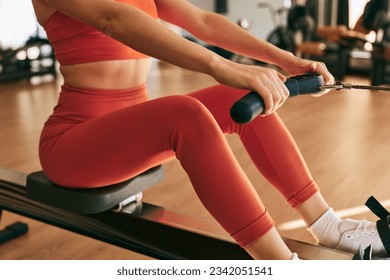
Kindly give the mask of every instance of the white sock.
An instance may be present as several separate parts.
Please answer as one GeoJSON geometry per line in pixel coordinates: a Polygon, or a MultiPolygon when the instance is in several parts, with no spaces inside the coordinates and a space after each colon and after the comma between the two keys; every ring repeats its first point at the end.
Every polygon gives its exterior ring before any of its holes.
{"type": "Polygon", "coordinates": [[[340,223],[341,224],[342,220],[337,216],[333,210],[333,208],[329,208],[325,213],[311,225],[308,229],[313,235],[320,244],[324,246],[332,248],[336,248],[340,239],[341,235],[339,228],[340,223]]]}

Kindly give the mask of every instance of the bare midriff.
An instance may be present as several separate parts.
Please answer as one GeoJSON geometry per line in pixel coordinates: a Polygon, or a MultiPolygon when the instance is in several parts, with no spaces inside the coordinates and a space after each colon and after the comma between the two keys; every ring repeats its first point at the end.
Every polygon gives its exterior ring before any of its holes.
{"type": "Polygon", "coordinates": [[[64,78],[64,84],[78,88],[90,88],[113,89],[124,89],[133,88],[146,83],[147,75],[151,65],[151,58],[142,58],[140,59],[119,60],[101,61],[69,65],[60,67],[60,71],[64,78]]]}

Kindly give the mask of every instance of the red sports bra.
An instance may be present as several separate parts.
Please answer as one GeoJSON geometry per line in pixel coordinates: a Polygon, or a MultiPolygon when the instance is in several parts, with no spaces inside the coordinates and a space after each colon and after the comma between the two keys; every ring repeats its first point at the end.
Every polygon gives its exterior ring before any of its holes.
{"type": "MultiPolygon", "coordinates": [[[[87,24],[72,18],[58,11],[56,11],[47,21],[43,26],[46,32],[48,38],[54,48],[56,56],[61,65],[68,65],[106,60],[119,60],[145,58],[149,56],[132,49],[99,31],[87,24]]],[[[154,18],[158,17],[157,9],[153,0],[118,0],[116,1],[128,4],[142,10],[154,18]]]]}

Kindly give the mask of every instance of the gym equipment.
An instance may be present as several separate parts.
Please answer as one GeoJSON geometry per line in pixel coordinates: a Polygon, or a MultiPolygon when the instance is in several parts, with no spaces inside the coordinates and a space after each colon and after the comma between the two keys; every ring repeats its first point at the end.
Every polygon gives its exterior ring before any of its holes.
{"type": "MultiPolygon", "coordinates": [[[[343,89],[360,89],[378,91],[390,91],[390,86],[355,85],[355,84],[340,82],[330,85],[324,85],[324,81],[322,77],[314,74],[309,74],[305,75],[288,78],[285,84],[290,92],[289,97],[294,97],[303,94],[317,94],[323,91],[330,90],[335,90],[339,91],[343,89]]],[[[233,120],[238,123],[243,124],[248,123],[262,113],[264,108],[264,102],[260,96],[260,95],[252,91],[233,104],[230,113],[233,120]]]]}
{"type": "Polygon", "coordinates": [[[383,207],[375,197],[371,196],[366,202],[365,205],[375,214],[381,219],[376,222],[378,231],[387,253],[387,256],[382,256],[378,254],[373,253],[371,245],[366,248],[362,248],[353,256],[353,260],[390,260],[390,212],[383,207]]]}
{"type": "Polygon", "coordinates": [[[331,85],[326,85],[320,86],[320,90],[324,90],[333,89],[337,90],[348,89],[362,89],[366,90],[383,91],[390,91],[390,87],[388,86],[379,86],[363,85],[359,85],[348,83],[339,82],[331,85]]]}
{"type": "Polygon", "coordinates": [[[389,228],[390,222],[390,212],[385,209],[375,198],[376,197],[371,196],[367,201],[365,204],[370,210],[380,218],[381,219],[376,222],[378,232],[380,236],[385,248],[388,255],[390,255],[390,226],[389,228]]]}
{"type": "MultiPolygon", "coordinates": [[[[142,190],[161,180],[163,176],[163,170],[160,165],[126,182],[115,186],[107,187],[112,189],[91,190],[63,189],[58,186],[54,186],[45,176],[42,172],[35,172],[28,175],[14,170],[0,169],[0,211],[5,210],[96,239],[158,259],[218,259],[250,259],[249,255],[233,241],[217,223],[213,220],[171,211],[158,206],[136,200],[129,204],[105,210],[113,205],[109,198],[111,191],[116,195],[127,192],[130,183],[134,189],[142,190]],[[66,209],[54,205],[65,199],[76,199],[80,202],[69,205],[63,205],[66,209]],[[87,203],[86,209],[78,204],[87,203]],[[77,211],[91,213],[82,214],[77,211]]],[[[302,242],[284,238],[286,244],[302,258],[306,259],[335,260],[333,259],[352,260],[352,254],[342,252],[302,242]]],[[[127,196],[134,193],[128,193],[123,197],[115,201],[126,200],[127,196]]]]}
{"type": "Polygon", "coordinates": [[[228,11],[228,5],[227,0],[216,0],[214,4],[214,11],[221,14],[226,14],[228,11]]]}
{"type": "Polygon", "coordinates": [[[334,0],[307,0],[305,5],[306,11],[305,18],[311,18],[314,23],[311,28],[311,32],[301,44],[297,45],[296,54],[305,58],[324,62],[332,74],[339,80],[343,80],[346,73],[355,72],[361,72],[368,73],[370,62],[370,52],[364,47],[367,42],[365,34],[350,30],[349,25],[349,0],[338,1],[334,0]]]}
{"type": "MultiPolygon", "coordinates": [[[[262,9],[265,8],[269,10],[274,27],[269,34],[266,39],[270,43],[282,49],[294,52],[295,47],[294,38],[294,34],[293,30],[289,28],[287,24],[283,22],[284,14],[289,12],[289,9],[291,6],[291,3],[289,3],[290,5],[285,5],[280,8],[276,9],[274,7],[271,3],[267,2],[261,2],[257,4],[257,7],[262,9]]],[[[287,2],[292,2],[288,1],[287,2]]]]}
{"type": "MultiPolygon", "coordinates": [[[[304,6],[298,5],[294,5],[288,10],[287,21],[287,26],[292,30],[299,33],[300,38],[295,38],[295,45],[304,41],[308,41],[312,35],[315,29],[315,23],[313,17],[309,16],[307,8],[304,6]]],[[[298,36],[293,36],[296,37],[298,36]]]]}
{"type": "Polygon", "coordinates": [[[2,244],[27,233],[28,229],[28,225],[24,223],[18,222],[16,222],[11,225],[6,227],[4,230],[0,231],[0,244],[2,244]]]}
{"type": "Polygon", "coordinates": [[[359,251],[353,256],[353,260],[390,260],[390,257],[382,256],[378,256],[378,255],[373,253],[372,250],[372,246],[370,245],[366,248],[359,248],[359,251]]]}
{"type": "Polygon", "coordinates": [[[49,75],[56,76],[56,61],[53,48],[47,39],[36,37],[31,37],[25,44],[24,46],[13,50],[0,50],[0,83],[21,79],[31,78],[38,76],[49,75]]]}
{"type": "MultiPolygon", "coordinates": [[[[230,115],[235,122],[242,124],[248,123],[262,113],[264,108],[264,102],[258,93],[252,91],[233,104],[230,111],[230,115]]],[[[308,74],[290,78],[285,82],[285,86],[286,86],[290,93],[289,97],[293,97],[302,94],[313,94],[317,93],[321,91],[320,87],[324,85],[323,77],[315,74],[308,74]]]]}
{"type": "Polygon", "coordinates": [[[376,37],[375,41],[373,45],[372,58],[372,68],[370,74],[371,84],[375,86],[381,84],[390,82],[389,72],[390,62],[390,0],[386,0],[381,5],[384,7],[372,7],[368,12],[367,17],[371,18],[372,25],[369,27],[376,32],[376,37]]]}

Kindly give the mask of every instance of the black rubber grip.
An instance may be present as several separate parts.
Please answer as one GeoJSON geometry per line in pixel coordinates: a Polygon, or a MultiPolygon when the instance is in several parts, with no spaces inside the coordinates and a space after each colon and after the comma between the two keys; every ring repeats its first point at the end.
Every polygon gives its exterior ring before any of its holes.
{"type": "Polygon", "coordinates": [[[0,232],[0,244],[2,244],[8,241],[18,237],[28,232],[28,225],[24,223],[20,222],[15,222],[15,223],[7,227],[1,231],[0,232]]]}
{"type": "MultiPolygon", "coordinates": [[[[264,102],[258,93],[252,91],[233,104],[230,111],[230,115],[235,122],[242,124],[248,123],[262,113],[264,109],[264,102]]],[[[319,75],[308,74],[306,75],[298,76],[287,79],[285,85],[290,93],[289,97],[297,96],[303,94],[312,94],[320,92],[320,87],[324,85],[323,77],[319,75]]]]}

